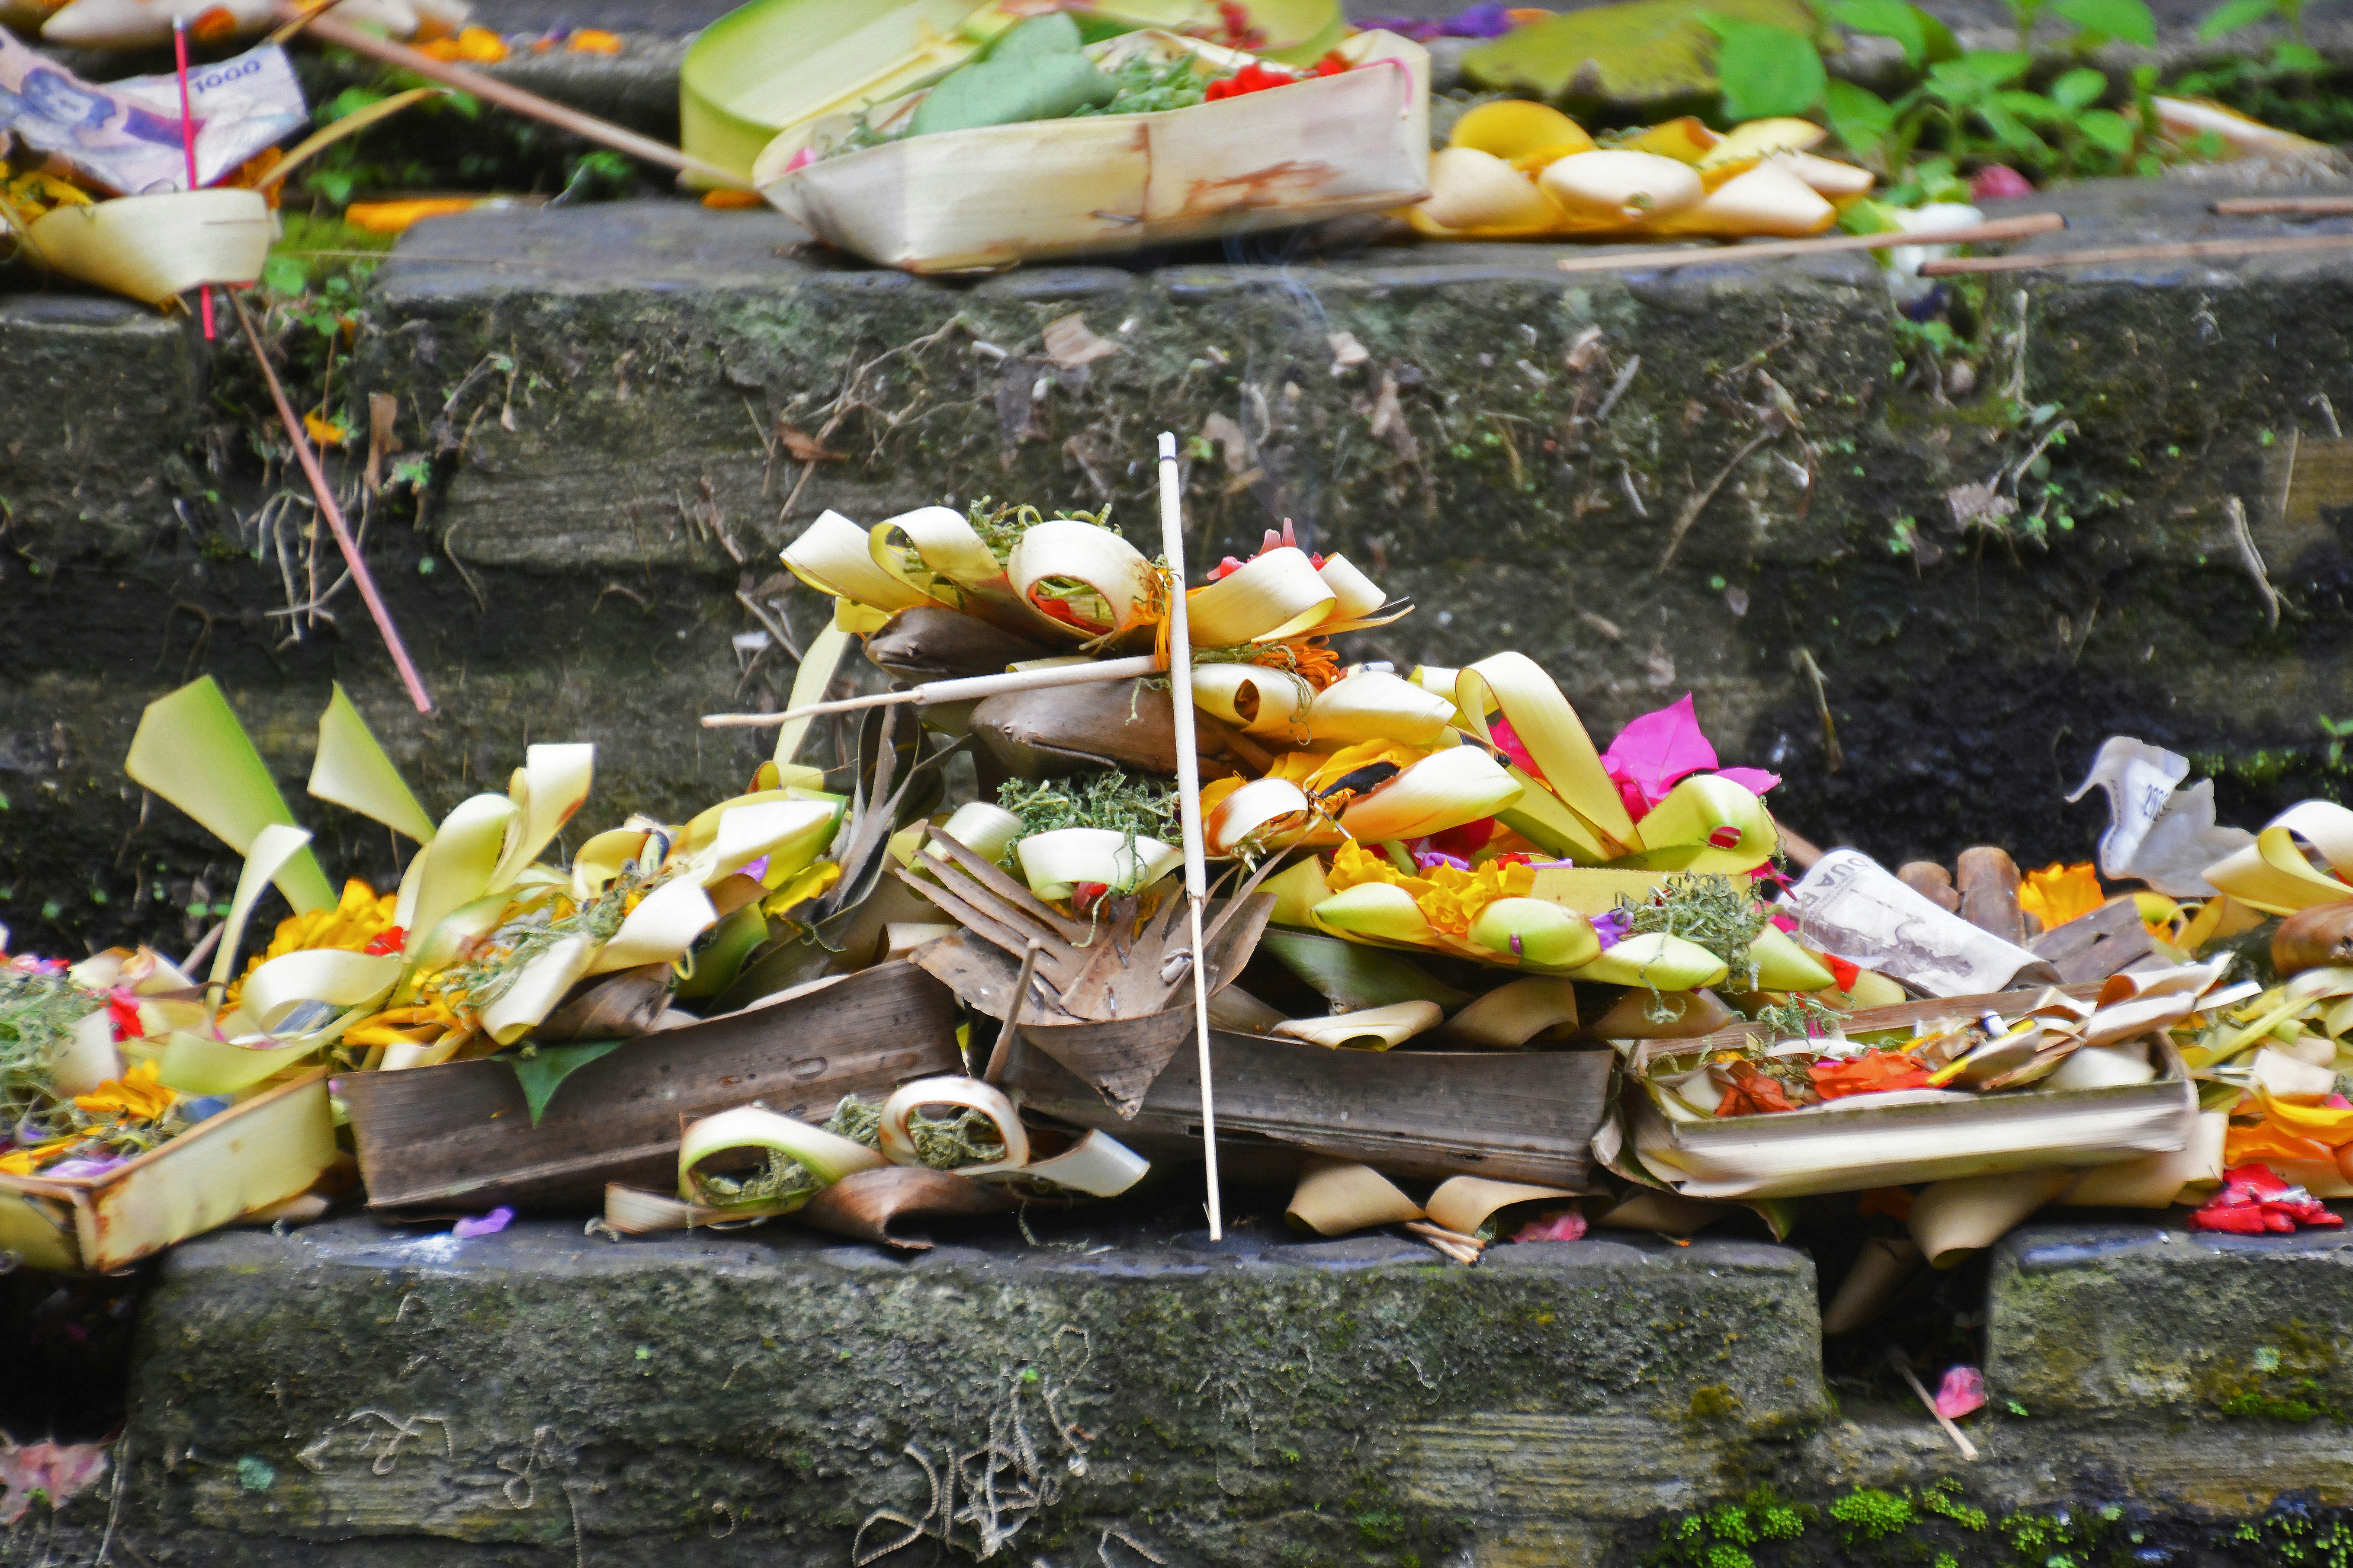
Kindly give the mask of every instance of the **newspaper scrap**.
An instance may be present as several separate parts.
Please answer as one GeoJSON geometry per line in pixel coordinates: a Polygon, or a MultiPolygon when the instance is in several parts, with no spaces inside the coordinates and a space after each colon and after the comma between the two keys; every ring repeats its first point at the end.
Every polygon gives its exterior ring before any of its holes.
{"type": "MultiPolygon", "coordinates": [[[[185,191],[188,183],[177,78],[170,75],[133,78],[100,86],[86,82],[0,28],[0,127],[31,147],[64,161],[78,178],[121,195],[185,191]]],[[[283,48],[268,45],[189,73],[190,108],[196,123],[197,184],[208,186],[309,124],[309,114],[293,68],[283,48]]]]}
{"type": "Polygon", "coordinates": [[[2116,735],[2105,742],[2083,784],[2066,797],[2072,804],[2097,785],[2108,794],[2113,821],[2099,843],[2100,873],[2110,879],[2138,879],[2169,897],[2213,897],[2218,890],[2204,876],[2208,868],[2255,842],[2246,830],[2216,826],[2212,780],[2203,780],[2186,791],[2178,788],[2190,768],[2186,757],[2138,740],[2116,735]]]}
{"type": "Polygon", "coordinates": [[[1941,909],[1860,851],[1843,849],[1828,852],[1787,895],[1786,907],[1799,919],[1799,939],[1808,945],[1885,973],[1910,987],[1931,995],[1950,996],[1998,992],[2018,981],[2056,983],[2057,973],[2031,952],[2000,939],[1941,909]]]}

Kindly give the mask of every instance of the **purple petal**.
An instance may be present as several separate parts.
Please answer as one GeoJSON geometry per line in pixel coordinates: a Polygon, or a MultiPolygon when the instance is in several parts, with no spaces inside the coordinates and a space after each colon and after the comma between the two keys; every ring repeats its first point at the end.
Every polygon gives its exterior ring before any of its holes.
{"type": "Polygon", "coordinates": [[[97,1159],[71,1159],[58,1162],[45,1168],[40,1173],[45,1177],[85,1178],[101,1175],[128,1163],[127,1159],[119,1157],[97,1159]]]}
{"type": "Polygon", "coordinates": [[[452,1227],[451,1236],[457,1239],[470,1239],[501,1232],[512,1223],[515,1216],[514,1209],[501,1205],[480,1217],[460,1219],[452,1227]]]}
{"type": "Polygon", "coordinates": [[[1434,850],[1416,852],[1415,858],[1420,869],[1427,871],[1440,864],[1467,873],[1471,868],[1467,859],[1434,850]]]}

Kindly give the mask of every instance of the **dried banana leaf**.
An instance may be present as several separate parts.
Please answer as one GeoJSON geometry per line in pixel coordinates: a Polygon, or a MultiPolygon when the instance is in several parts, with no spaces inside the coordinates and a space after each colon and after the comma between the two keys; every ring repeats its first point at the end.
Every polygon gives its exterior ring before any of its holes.
{"type": "Polygon", "coordinates": [[[825,1188],[790,1216],[797,1222],[832,1233],[909,1251],[929,1250],[934,1244],[927,1238],[896,1233],[892,1226],[903,1220],[978,1216],[1011,1211],[1018,1201],[1008,1191],[962,1174],[916,1166],[893,1165],[853,1173],[825,1188]]]}
{"type": "MultiPolygon", "coordinates": [[[[1114,766],[1164,775],[1174,774],[1176,765],[1173,708],[1168,691],[1136,679],[999,695],[984,700],[973,710],[969,725],[976,741],[1008,774],[1031,779],[1114,766]]],[[[1273,763],[1270,753],[1214,717],[1197,710],[1196,733],[1203,780],[1263,772],[1273,763]]]]}
{"type": "Polygon", "coordinates": [[[1021,638],[975,616],[941,606],[920,605],[899,610],[864,641],[868,661],[897,677],[914,683],[1004,673],[1011,664],[1050,657],[1056,650],[1021,638]]]}
{"type": "Polygon", "coordinates": [[[627,1038],[649,1032],[666,1008],[671,994],[671,965],[662,962],[596,976],[580,985],[532,1031],[533,1039],[553,1043],[627,1038]]]}
{"type": "MultiPolygon", "coordinates": [[[[1277,1145],[1336,1160],[1361,1162],[1393,1175],[1436,1177],[1471,1174],[1577,1191],[1592,1191],[1592,1139],[1607,1110],[1612,1054],[1607,1050],[1485,1052],[1335,1051],[1304,1042],[1212,1030],[1211,1049],[1221,1154],[1277,1145]]],[[[1156,1160],[1198,1154],[1201,1147],[1200,1088],[1196,1054],[1180,1050],[1150,1087],[1135,1117],[1118,1121],[1092,1090],[1029,1041],[1027,1026],[1010,1052],[1003,1085],[1032,1110],[1113,1132],[1123,1142],[1156,1160]]]]}

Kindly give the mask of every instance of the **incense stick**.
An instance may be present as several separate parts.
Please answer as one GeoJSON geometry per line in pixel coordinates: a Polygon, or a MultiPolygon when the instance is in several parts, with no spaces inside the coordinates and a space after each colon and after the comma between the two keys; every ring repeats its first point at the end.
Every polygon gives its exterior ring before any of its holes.
{"type": "MultiPolygon", "coordinates": [[[[188,75],[189,69],[186,30],[184,17],[174,15],[173,21],[175,64],[180,107],[182,136],[186,164],[187,188],[192,193],[199,188],[197,154],[195,145],[195,123],[193,117],[188,75]]],[[[216,334],[210,285],[198,285],[203,336],[207,342],[215,342],[216,334]]]]}
{"type": "Polygon", "coordinates": [[[1159,479],[1165,555],[1169,563],[1168,652],[1187,895],[1189,910],[1193,982],[1206,1166],[1207,1210],[1211,1240],[1222,1239],[1221,1205],[1211,1073],[1210,1027],[1202,916],[1206,892],[1203,828],[1191,670],[1191,647],[1185,588],[1185,547],[1176,439],[1172,432],[1159,437],[1159,479]]]}
{"type": "Polygon", "coordinates": [[[2088,248],[2084,250],[2023,254],[1992,258],[1954,258],[1928,261],[1920,268],[1920,276],[1934,277],[2150,260],[2210,258],[2227,259],[2291,252],[2353,248],[2353,233],[2318,236],[2253,237],[2214,240],[2088,248]]]}
{"type": "Polygon", "coordinates": [[[776,713],[723,713],[704,715],[701,721],[704,728],[761,728],[779,726],[803,718],[902,704],[928,705],[976,700],[995,695],[1152,676],[1161,673],[1155,657],[1145,655],[1124,658],[929,682],[908,689],[807,704],[776,713]]]}
{"type": "Polygon", "coordinates": [[[1556,264],[1564,273],[1647,268],[1669,268],[1722,261],[1741,261],[1915,246],[1984,243],[2019,238],[2064,228],[2067,221],[2059,214],[2037,214],[1946,230],[1836,236],[1702,248],[1655,249],[1618,254],[1563,258],[1556,264]]]}
{"type": "Polygon", "coordinates": [[[2259,197],[2222,199],[2211,204],[2210,210],[2220,216],[2254,216],[2275,215],[2317,216],[2353,216],[2353,196],[2299,196],[2295,197],[2259,197]]]}
{"type": "Polygon", "coordinates": [[[242,299],[233,292],[228,296],[259,364],[280,419],[322,513],[329,523],[354,582],[387,647],[410,698],[419,713],[430,715],[435,709],[349,529],[299,418],[287,397],[242,299]]]}
{"type": "Polygon", "coordinates": [[[702,178],[728,189],[750,189],[744,177],[654,140],[484,74],[443,61],[329,16],[311,13],[289,0],[280,0],[275,14],[287,25],[298,24],[312,37],[445,84],[516,113],[537,120],[635,157],[702,178]]]}

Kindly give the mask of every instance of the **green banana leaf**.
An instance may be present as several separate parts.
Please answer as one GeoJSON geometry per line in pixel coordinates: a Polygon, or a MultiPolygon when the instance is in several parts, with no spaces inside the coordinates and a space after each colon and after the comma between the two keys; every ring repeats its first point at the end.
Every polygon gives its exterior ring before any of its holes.
{"type": "Polygon", "coordinates": [[[1418,1000],[1431,1001],[1450,1013],[1469,1004],[1471,994],[1439,981],[1409,958],[1397,952],[1294,929],[1269,927],[1261,939],[1260,948],[1334,1003],[1352,1010],[1418,1000]]]}
{"type": "Polygon", "coordinates": [[[559,1087],[570,1075],[628,1043],[620,1039],[607,1039],[554,1046],[539,1045],[533,1056],[507,1058],[525,1096],[532,1126],[539,1126],[545,1109],[559,1087]]]}
{"type": "Polygon", "coordinates": [[[1804,0],[1635,0],[1577,11],[1510,32],[1467,53],[1461,66],[1465,80],[1478,87],[1543,99],[1575,112],[1609,111],[1650,115],[1692,107],[1719,90],[1715,64],[1718,38],[1702,19],[1708,15],[1812,34],[1819,24],[1804,0]]]}

